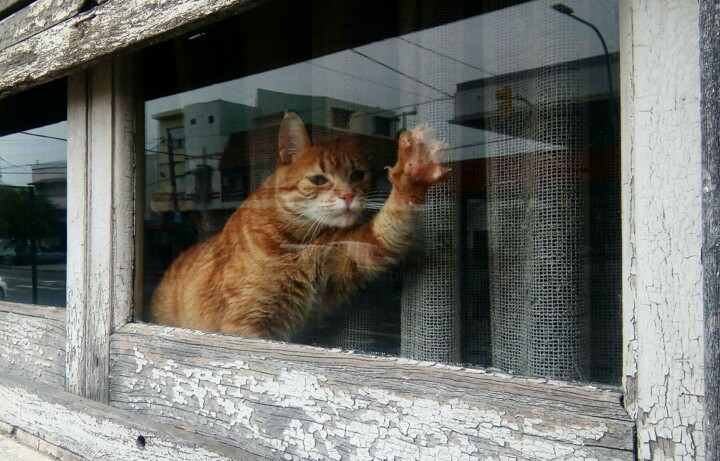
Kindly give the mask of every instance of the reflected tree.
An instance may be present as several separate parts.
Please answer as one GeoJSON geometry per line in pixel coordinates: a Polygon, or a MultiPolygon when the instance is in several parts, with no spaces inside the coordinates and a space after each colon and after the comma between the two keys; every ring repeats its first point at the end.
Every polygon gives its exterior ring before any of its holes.
{"type": "Polygon", "coordinates": [[[16,247],[16,251],[28,246],[33,235],[39,240],[56,236],[62,233],[61,228],[64,224],[60,218],[61,210],[43,195],[36,194],[33,201],[27,187],[0,185],[0,238],[10,240],[16,247]]]}

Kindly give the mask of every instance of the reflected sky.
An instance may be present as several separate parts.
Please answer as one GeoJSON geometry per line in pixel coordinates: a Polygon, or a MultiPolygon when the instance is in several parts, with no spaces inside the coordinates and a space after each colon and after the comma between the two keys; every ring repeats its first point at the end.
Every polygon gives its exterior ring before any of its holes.
{"type": "MultiPolygon", "coordinates": [[[[457,84],[604,54],[601,43],[592,28],[550,9],[557,0],[538,0],[463,20],[346,50],[304,62],[246,77],[146,102],[146,150],[155,150],[161,138],[157,131],[159,125],[152,115],[201,102],[221,100],[257,107],[257,90],[261,89],[292,94],[327,97],[396,113],[415,112],[404,117],[408,126],[427,122],[436,127],[440,136],[454,145],[468,145],[473,147],[453,151],[455,160],[482,157],[488,155],[483,145],[505,140],[503,135],[466,128],[450,123],[454,115],[457,84]]],[[[610,54],[619,50],[618,9],[617,0],[586,1],[570,0],[564,3],[574,9],[576,15],[595,24],[605,38],[610,54]]],[[[200,34],[193,40],[203,40],[200,34]]]]}
{"type": "Polygon", "coordinates": [[[0,184],[18,186],[25,186],[33,181],[31,167],[36,164],[60,161],[66,161],[67,155],[67,121],[58,123],[20,133],[0,137],[0,184]]]}
{"type": "MultiPolygon", "coordinates": [[[[538,0],[464,20],[347,50],[283,68],[147,102],[146,148],[152,150],[158,143],[157,123],[150,115],[195,103],[219,99],[254,106],[258,88],[295,94],[325,96],[398,112],[417,110],[417,114],[407,116],[408,125],[432,120],[434,115],[427,110],[437,111],[438,104],[445,101],[448,105],[443,112],[451,112],[456,84],[550,64],[600,55],[602,51],[600,41],[590,28],[551,9],[556,0],[538,0]]],[[[32,181],[30,166],[34,164],[66,160],[66,141],[14,133],[0,138],[0,184],[25,185],[32,181]]],[[[619,51],[618,9],[617,0],[566,0],[565,4],[574,9],[576,15],[595,24],[605,38],[610,54],[619,51]]],[[[460,128],[446,123],[438,126],[441,136],[455,143],[480,144],[487,141],[487,134],[476,130],[465,130],[459,134],[460,128]]],[[[60,123],[31,130],[28,133],[67,139],[67,123],[60,123]]]]}

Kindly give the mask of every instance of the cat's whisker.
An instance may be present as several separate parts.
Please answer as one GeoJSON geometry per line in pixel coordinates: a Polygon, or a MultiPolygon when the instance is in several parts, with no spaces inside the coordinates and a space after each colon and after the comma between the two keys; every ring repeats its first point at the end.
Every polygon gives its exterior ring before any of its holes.
{"type": "Polygon", "coordinates": [[[283,231],[291,226],[299,228],[299,229],[304,227],[310,222],[314,220],[314,219],[309,212],[301,212],[298,214],[293,214],[292,219],[288,220],[286,224],[280,229],[283,231]]]}
{"type": "Polygon", "coordinates": [[[322,211],[309,212],[311,213],[314,222],[310,227],[301,241],[301,245],[305,245],[308,244],[314,240],[322,229],[323,225],[323,221],[321,219],[326,213],[322,211]],[[308,235],[310,237],[308,240],[308,235]]]}
{"type": "Polygon", "coordinates": [[[313,241],[318,231],[321,227],[321,222],[319,219],[315,219],[312,226],[308,230],[300,244],[302,245],[306,245],[313,241]]]}
{"type": "MultiPolygon", "coordinates": [[[[311,318],[333,304],[330,300],[348,298],[358,291],[360,285],[389,269],[408,251],[420,207],[408,202],[402,191],[394,192],[374,190],[367,193],[339,170],[356,161],[363,154],[355,149],[344,149],[343,143],[330,143],[314,150],[307,131],[297,114],[288,113],[281,123],[278,139],[279,156],[276,172],[266,179],[265,186],[250,195],[233,214],[219,234],[190,248],[172,263],[153,294],[151,312],[154,323],[288,341],[311,318]],[[333,155],[333,161],[321,162],[325,155],[333,155]],[[358,219],[362,213],[366,214],[363,225],[358,219]],[[195,287],[204,287],[214,290],[208,297],[208,290],[195,287]],[[320,242],[325,248],[317,252],[320,242]]],[[[422,126],[406,135],[426,144],[431,151],[446,147],[435,140],[433,131],[422,126]]],[[[428,185],[418,182],[410,192],[421,199],[428,185]]],[[[369,167],[351,172],[350,179],[366,172],[369,167]]]]}
{"type": "Polygon", "coordinates": [[[365,205],[366,206],[371,205],[369,206],[380,205],[384,205],[386,201],[382,200],[366,200],[365,205]]]}
{"type": "Polygon", "coordinates": [[[383,206],[373,206],[369,207],[366,207],[364,211],[368,213],[373,213],[383,208],[381,207],[383,206]]]}
{"type": "Polygon", "coordinates": [[[308,242],[308,244],[309,244],[315,240],[315,239],[319,234],[322,230],[323,227],[321,221],[319,220],[317,221],[318,225],[315,231],[308,242]]]}
{"type": "Polygon", "coordinates": [[[378,191],[377,192],[373,192],[369,193],[366,195],[366,199],[372,199],[381,197],[384,198],[388,198],[390,193],[378,191]]]}
{"type": "Polygon", "coordinates": [[[301,240],[300,245],[305,245],[306,241],[308,237],[316,226],[318,225],[319,221],[318,219],[313,216],[308,219],[308,220],[305,224],[309,224],[309,226],[305,232],[302,239],[301,240]]]}

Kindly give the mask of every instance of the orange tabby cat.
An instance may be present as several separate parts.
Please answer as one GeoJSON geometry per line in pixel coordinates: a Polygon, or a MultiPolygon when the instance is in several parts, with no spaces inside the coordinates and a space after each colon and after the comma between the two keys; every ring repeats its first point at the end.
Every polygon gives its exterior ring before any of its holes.
{"type": "Polygon", "coordinates": [[[393,188],[385,205],[369,222],[358,224],[371,183],[368,166],[350,134],[330,143],[313,145],[301,120],[290,112],[282,121],[279,136],[279,155],[276,171],[232,215],[221,232],[208,240],[189,248],[176,259],[164,275],[152,298],[152,321],[160,324],[285,340],[301,328],[308,317],[320,310],[338,304],[354,293],[365,283],[397,263],[410,247],[419,212],[429,186],[443,180],[449,170],[438,162],[445,145],[435,139],[433,130],[423,126],[402,133],[398,139],[398,163],[388,171],[393,188]]]}

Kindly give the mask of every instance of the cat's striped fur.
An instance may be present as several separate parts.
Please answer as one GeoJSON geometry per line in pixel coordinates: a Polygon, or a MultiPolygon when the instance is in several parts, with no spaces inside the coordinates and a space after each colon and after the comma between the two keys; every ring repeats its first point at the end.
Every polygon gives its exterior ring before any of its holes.
{"type": "Polygon", "coordinates": [[[369,168],[350,135],[330,143],[312,145],[302,121],[291,112],[283,119],[279,136],[279,157],[276,170],[232,215],[219,234],[186,250],[170,266],[153,295],[151,311],[153,323],[285,340],[302,327],[309,316],[347,299],[366,282],[396,264],[408,250],[427,188],[445,177],[448,170],[439,163],[439,156],[445,146],[436,140],[431,129],[422,126],[402,133],[398,141],[398,162],[388,172],[393,188],[385,205],[369,222],[358,224],[370,185],[369,168]]]}

